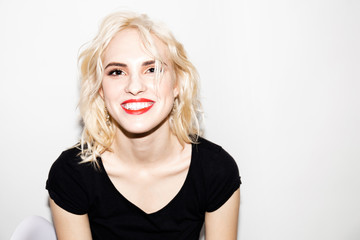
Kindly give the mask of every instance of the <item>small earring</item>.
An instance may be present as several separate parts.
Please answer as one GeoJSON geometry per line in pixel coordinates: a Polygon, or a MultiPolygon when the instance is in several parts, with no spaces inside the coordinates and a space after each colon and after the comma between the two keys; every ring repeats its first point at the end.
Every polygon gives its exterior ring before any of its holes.
{"type": "Polygon", "coordinates": [[[178,103],[178,98],[175,98],[173,103],[172,112],[173,113],[177,111],[178,103]]]}
{"type": "Polygon", "coordinates": [[[105,109],[106,121],[107,126],[110,126],[111,124],[110,120],[110,116],[106,107],[105,107],[104,111],[105,109]]]}

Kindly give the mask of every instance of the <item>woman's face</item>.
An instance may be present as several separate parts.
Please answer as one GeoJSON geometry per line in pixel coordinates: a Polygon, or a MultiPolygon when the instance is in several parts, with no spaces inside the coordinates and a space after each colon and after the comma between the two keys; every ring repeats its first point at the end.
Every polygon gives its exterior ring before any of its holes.
{"type": "Polygon", "coordinates": [[[145,52],[138,32],[134,29],[125,29],[116,34],[109,44],[103,56],[104,75],[102,81],[102,87],[100,90],[100,94],[104,100],[108,111],[112,118],[127,132],[131,134],[139,134],[146,133],[155,129],[161,124],[168,126],[167,118],[173,107],[174,99],[178,95],[178,90],[175,86],[175,76],[173,67],[168,57],[169,53],[165,44],[155,37],[153,39],[158,52],[163,61],[162,68],[163,73],[159,83],[155,78],[155,64],[154,57],[145,52]]]}

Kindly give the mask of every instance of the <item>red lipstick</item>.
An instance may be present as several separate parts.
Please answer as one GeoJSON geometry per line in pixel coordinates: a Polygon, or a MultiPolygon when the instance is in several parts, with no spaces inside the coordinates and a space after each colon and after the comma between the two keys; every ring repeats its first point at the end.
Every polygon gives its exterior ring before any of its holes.
{"type": "Polygon", "coordinates": [[[141,98],[137,99],[131,99],[127,100],[122,103],[121,104],[122,109],[123,108],[126,113],[134,115],[139,115],[144,113],[151,109],[155,102],[149,99],[141,98]]]}

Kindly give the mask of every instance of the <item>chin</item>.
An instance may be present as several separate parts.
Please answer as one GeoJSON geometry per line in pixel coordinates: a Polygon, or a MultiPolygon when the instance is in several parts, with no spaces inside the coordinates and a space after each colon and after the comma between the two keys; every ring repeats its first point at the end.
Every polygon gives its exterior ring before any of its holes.
{"type": "Polygon", "coordinates": [[[151,133],[155,132],[158,127],[142,126],[144,125],[138,126],[135,125],[131,126],[119,126],[120,131],[125,135],[130,138],[137,138],[144,137],[151,134],[151,133]]]}
{"type": "Polygon", "coordinates": [[[119,128],[123,133],[125,135],[128,137],[133,138],[139,138],[147,136],[153,133],[162,127],[169,127],[170,129],[168,122],[168,117],[156,125],[152,125],[136,124],[132,124],[131,126],[127,125],[118,125],[119,128]]]}

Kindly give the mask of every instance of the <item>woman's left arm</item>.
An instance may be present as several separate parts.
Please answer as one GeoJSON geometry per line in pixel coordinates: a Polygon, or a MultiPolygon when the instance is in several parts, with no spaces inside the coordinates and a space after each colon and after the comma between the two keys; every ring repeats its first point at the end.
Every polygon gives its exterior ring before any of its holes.
{"type": "Polygon", "coordinates": [[[227,201],[227,202],[218,209],[213,212],[206,212],[205,217],[205,240],[237,240],[238,219],[240,199],[240,188],[233,193],[233,194],[227,201]]]}

